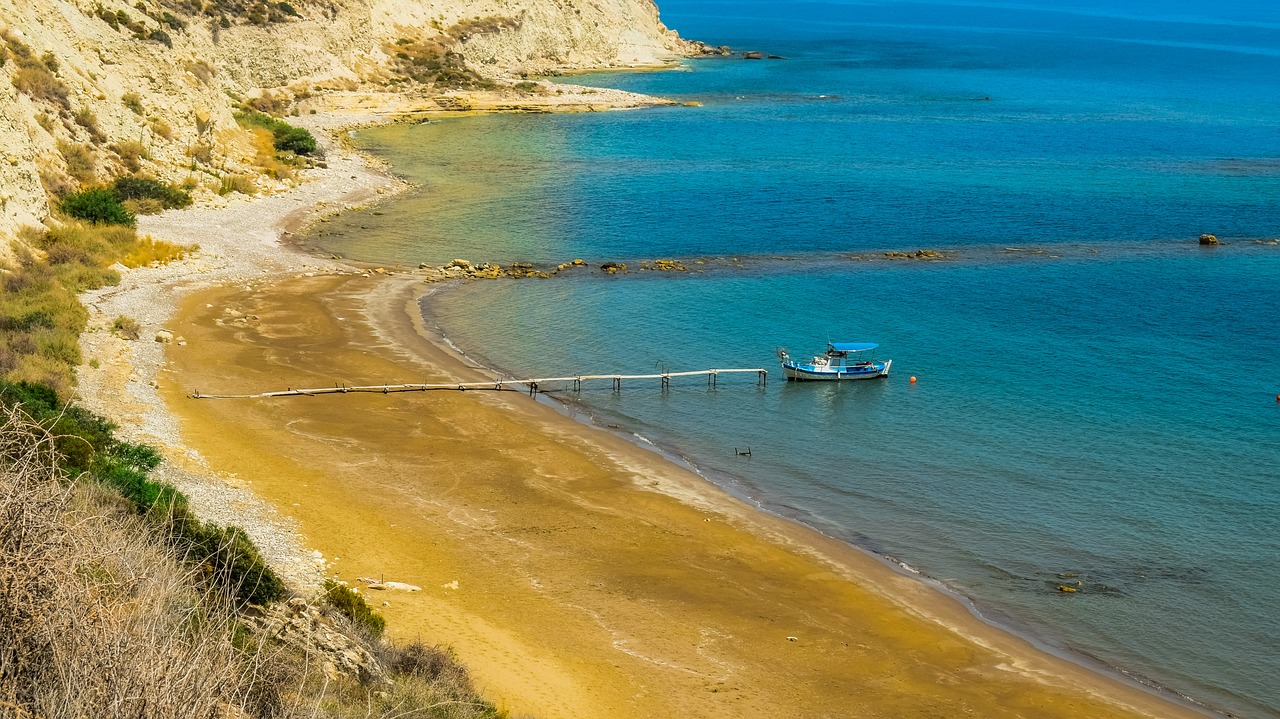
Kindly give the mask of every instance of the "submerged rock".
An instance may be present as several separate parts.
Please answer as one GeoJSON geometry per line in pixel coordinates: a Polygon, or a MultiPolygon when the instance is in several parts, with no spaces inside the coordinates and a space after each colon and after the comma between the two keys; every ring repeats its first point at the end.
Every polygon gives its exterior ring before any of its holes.
{"type": "Polygon", "coordinates": [[[946,255],[942,252],[934,250],[924,249],[918,250],[913,253],[906,252],[892,251],[884,253],[885,257],[891,259],[939,260],[946,259],[946,255]]]}
{"type": "Polygon", "coordinates": [[[659,259],[642,265],[641,269],[650,269],[658,271],[687,271],[687,266],[683,263],[677,260],[669,259],[659,259]]]}

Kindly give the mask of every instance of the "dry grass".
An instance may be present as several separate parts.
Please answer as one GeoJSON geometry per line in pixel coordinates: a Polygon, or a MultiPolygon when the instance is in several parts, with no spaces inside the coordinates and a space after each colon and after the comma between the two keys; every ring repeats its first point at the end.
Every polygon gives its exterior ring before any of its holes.
{"type": "Polygon", "coordinates": [[[216,71],[213,66],[203,59],[187,61],[184,66],[186,71],[190,73],[201,81],[204,85],[210,85],[213,79],[216,75],[216,71]]]}
{"type": "Polygon", "coordinates": [[[241,126],[251,133],[254,152],[252,163],[261,169],[266,176],[276,179],[290,180],[295,179],[296,175],[293,157],[288,160],[282,159],[275,146],[276,140],[272,131],[266,128],[250,124],[237,118],[241,126]]]}
{"type": "Polygon", "coordinates": [[[131,268],[162,265],[181,260],[200,249],[197,245],[179,245],[160,240],[156,240],[149,236],[139,239],[134,249],[124,256],[120,261],[125,266],[131,268]]]}
{"type": "Polygon", "coordinates": [[[50,102],[66,110],[70,110],[69,91],[65,84],[55,75],[58,64],[51,54],[46,53],[47,60],[36,57],[33,50],[7,29],[0,31],[0,37],[18,67],[12,78],[13,85],[21,92],[35,99],[50,102]]]}
{"type": "Polygon", "coordinates": [[[73,386],[74,368],[81,360],[77,338],[87,322],[87,312],[77,299],[78,292],[118,282],[118,275],[107,267],[136,246],[136,232],[126,227],[95,227],[69,222],[63,227],[49,231],[33,230],[22,233],[23,242],[44,252],[43,258],[30,254],[20,254],[8,272],[0,275],[0,378],[42,384],[53,388],[63,397],[70,396],[73,386]]]}
{"type": "Polygon", "coordinates": [[[172,141],[174,137],[174,132],[172,128],[168,123],[161,119],[156,118],[151,120],[149,124],[152,131],[158,136],[168,141],[172,141]]]}
{"type": "Polygon", "coordinates": [[[92,183],[96,178],[96,162],[94,154],[91,149],[81,144],[59,140],[56,145],[66,164],[67,174],[81,183],[86,184],[92,183]]]}
{"type": "Polygon", "coordinates": [[[126,92],[121,97],[121,103],[126,107],[136,114],[140,116],[144,115],[144,108],[141,101],[141,97],[137,93],[131,92],[126,92]]]}
{"type": "Polygon", "coordinates": [[[140,141],[130,140],[112,144],[108,148],[116,153],[123,165],[131,172],[138,172],[141,168],[142,161],[150,159],[147,149],[140,141]]]}
{"type": "MultiPolygon", "coordinates": [[[[91,481],[68,481],[58,469],[60,447],[66,446],[13,407],[0,407],[0,717],[55,719],[172,719],[302,719],[311,717],[366,718],[502,719],[506,714],[478,696],[467,673],[447,649],[419,644],[393,645],[347,630],[380,666],[378,673],[354,678],[324,671],[324,655],[309,646],[276,641],[274,630],[254,632],[259,624],[231,613],[222,598],[208,592],[202,570],[173,556],[171,545],[117,493],[91,481]]],[[[320,618],[335,630],[343,629],[342,619],[320,618]]]]}
{"type": "Polygon", "coordinates": [[[141,325],[134,319],[124,315],[119,315],[112,323],[112,331],[127,340],[136,340],[140,338],[141,334],[141,325]]]}
{"type": "MultiPolygon", "coordinates": [[[[467,66],[464,56],[452,49],[462,38],[469,37],[467,29],[460,24],[453,27],[445,35],[429,39],[412,40],[407,38],[399,40],[393,45],[385,45],[383,50],[393,57],[393,68],[406,77],[416,82],[435,87],[470,89],[490,89],[495,86],[493,82],[483,77],[467,66]]],[[[477,24],[474,29],[487,28],[498,29],[502,24],[496,21],[491,24],[477,24]]],[[[468,21],[476,24],[480,21],[468,21]]]]}
{"type": "Polygon", "coordinates": [[[239,174],[237,175],[229,175],[222,178],[218,192],[221,196],[236,192],[247,195],[255,194],[257,190],[256,184],[253,177],[249,175],[239,174]]]}
{"type": "Polygon", "coordinates": [[[0,704],[24,716],[60,719],[131,717],[148,718],[234,716],[237,710],[253,715],[258,653],[238,651],[231,643],[232,616],[220,614],[194,589],[193,574],[165,555],[152,531],[99,488],[65,483],[59,476],[51,437],[14,409],[0,411],[0,691],[0,704]]]}
{"type": "Polygon", "coordinates": [[[101,144],[106,141],[106,137],[101,130],[98,118],[95,112],[88,108],[82,108],[74,113],[74,119],[75,123],[85,129],[89,134],[91,139],[94,144],[101,144]]]}

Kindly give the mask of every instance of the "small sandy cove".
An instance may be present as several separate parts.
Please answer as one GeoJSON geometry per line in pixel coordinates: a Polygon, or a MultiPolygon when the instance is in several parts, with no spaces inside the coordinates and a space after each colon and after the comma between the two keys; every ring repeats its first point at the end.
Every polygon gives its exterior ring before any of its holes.
{"type": "Polygon", "coordinates": [[[172,266],[126,272],[122,285],[86,297],[94,314],[84,350],[100,366],[82,370],[81,391],[86,404],[118,421],[128,435],[166,448],[166,477],[184,489],[204,516],[245,526],[300,592],[310,592],[323,572],[362,587],[361,576],[418,585],[422,591],[362,590],[387,617],[392,636],[452,645],[487,695],[516,714],[538,717],[1191,717],[1203,714],[1046,653],[977,619],[961,603],[857,550],[738,501],[699,477],[605,431],[582,425],[518,392],[450,391],[240,400],[190,399],[189,392],[234,393],[298,387],[484,379],[482,374],[440,348],[420,326],[415,303],[427,288],[414,273],[382,274],[292,252],[277,241],[281,233],[324,211],[357,205],[394,189],[396,184],[355,156],[330,147],[330,167],[288,194],[151,217],[141,229],[167,241],[201,244],[201,255],[172,266]],[[105,329],[121,313],[139,319],[147,329],[141,341],[125,342],[105,329]],[[171,344],[150,341],[161,328],[175,333],[171,344]]]}

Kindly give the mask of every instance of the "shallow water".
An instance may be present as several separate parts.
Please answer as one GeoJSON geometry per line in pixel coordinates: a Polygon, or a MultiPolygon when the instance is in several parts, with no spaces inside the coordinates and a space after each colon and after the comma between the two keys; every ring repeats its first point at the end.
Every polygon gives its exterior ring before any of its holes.
{"type": "Polygon", "coordinates": [[[1280,246],[1254,242],[1276,236],[1280,190],[1280,12],[1248,3],[1137,3],[1048,11],[1031,6],[915,3],[770,5],[664,2],[664,19],[687,35],[782,54],[787,61],[694,60],[688,72],[593,76],[576,80],[701,101],[702,107],[585,115],[482,117],[368,131],[358,139],[423,187],[389,205],[332,222],[314,242],[327,249],[382,262],[621,260],[682,256],[694,272],[603,276],[595,269],[549,281],[479,282],[438,297],[428,318],[471,355],[516,376],[768,366],[780,344],[803,356],[829,340],[880,341],[879,357],[895,360],[889,380],[827,387],[726,378],[710,393],[702,380],[674,381],[670,393],[639,381],[615,395],[606,384],[565,399],[687,458],[711,478],[777,511],[907,563],[971,596],[987,615],[1240,714],[1280,716],[1280,601],[1270,584],[1280,572],[1280,335],[1276,331],[1280,246]],[[947,262],[888,261],[883,250],[948,249],[947,262]],[[1212,231],[1230,244],[1201,249],[1193,238],[1212,231]],[[1082,592],[1062,595],[1055,586],[1079,581],[1082,592]]]}

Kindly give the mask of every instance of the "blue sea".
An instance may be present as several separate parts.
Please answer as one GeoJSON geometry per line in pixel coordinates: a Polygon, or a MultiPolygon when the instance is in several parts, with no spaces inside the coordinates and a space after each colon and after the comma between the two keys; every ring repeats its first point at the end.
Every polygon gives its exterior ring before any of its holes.
{"type": "Polygon", "coordinates": [[[820,351],[828,340],[878,342],[877,358],[894,360],[888,380],[833,385],[723,378],[714,392],[700,379],[628,383],[616,394],[608,383],[559,396],[580,416],[650,441],[751,502],[902,562],[970,597],[984,616],[1048,644],[1099,661],[1236,716],[1280,716],[1280,244],[1280,5],[1232,0],[1104,3],[777,2],[674,0],[662,3],[663,19],[687,37],[783,56],[777,60],[698,59],[670,72],[588,75],[564,80],[660,95],[701,105],[611,113],[469,117],[365,131],[355,140],[420,186],[389,204],[328,223],[312,243],[350,257],[409,267],[458,259],[551,265],[582,257],[592,266],[545,280],[477,282],[436,294],[426,306],[427,320],[476,360],[514,376],[775,366],[778,346],[800,357],[820,351]],[[641,260],[678,258],[689,272],[637,271],[641,260]],[[941,250],[943,261],[888,259],[886,251],[941,250]],[[609,277],[597,268],[604,261],[626,262],[632,271],[609,277]],[[1214,233],[1224,244],[1202,248],[1199,234],[1214,233]]]}

